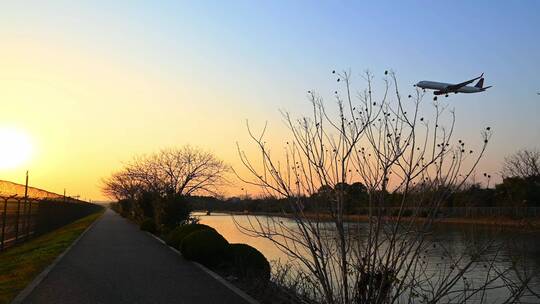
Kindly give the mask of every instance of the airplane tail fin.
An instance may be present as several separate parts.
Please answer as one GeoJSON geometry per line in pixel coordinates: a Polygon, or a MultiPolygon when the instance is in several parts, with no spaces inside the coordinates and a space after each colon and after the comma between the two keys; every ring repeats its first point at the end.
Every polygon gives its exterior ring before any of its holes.
{"type": "Polygon", "coordinates": [[[478,82],[476,83],[475,87],[478,88],[483,88],[484,80],[484,78],[480,78],[478,82]]]}

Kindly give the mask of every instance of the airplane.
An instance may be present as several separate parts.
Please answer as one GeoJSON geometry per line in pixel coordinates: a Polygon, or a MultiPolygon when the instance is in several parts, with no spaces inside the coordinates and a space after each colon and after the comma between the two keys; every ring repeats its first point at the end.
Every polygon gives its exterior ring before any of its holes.
{"type": "Polygon", "coordinates": [[[483,79],[484,72],[478,77],[461,83],[455,84],[444,83],[429,81],[421,81],[414,85],[423,89],[428,89],[435,90],[433,95],[442,95],[444,94],[447,98],[449,93],[475,93],[482,92],[493,86],[484,87],[484,77],[483,79]],[[467,86],[477,80],[479,81],[473,86],[467,86]]]}

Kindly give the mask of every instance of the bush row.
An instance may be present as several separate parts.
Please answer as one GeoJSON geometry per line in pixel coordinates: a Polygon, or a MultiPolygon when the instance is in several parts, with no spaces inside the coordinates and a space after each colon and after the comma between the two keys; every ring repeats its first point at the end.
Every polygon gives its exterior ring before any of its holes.
{"type": "Polygon", "coordinates": [[[235,276],[244,284],[248,283],[248,288],[259,288],[265,286],[268,282],[270,278],[270,265],[264,255],[254,248],[245,244],[229,244],[227,240],[214,229],[206,225],[200,224],[189,224],[180,226],[173,230],[165,237],[165,241],[171,246],[180,250],[183,256],[187,259],[195,261],[220,272],[235,276]]]}
{"type": "Polygon", "coordinates": [[[122,216],[130,219],[140,224],[142,229],[147,230],[142,228],[143,225],[147,228],[152,228],[152,233],[166,234],[177,226],[184,224],[190,221],[190,206],[185,197],[176,195],[161,197],[156,194],[145,192],[135,199],[124,199],[117,202],[118,203],[111,204],[111,208],[117,212],[122,216]]]}

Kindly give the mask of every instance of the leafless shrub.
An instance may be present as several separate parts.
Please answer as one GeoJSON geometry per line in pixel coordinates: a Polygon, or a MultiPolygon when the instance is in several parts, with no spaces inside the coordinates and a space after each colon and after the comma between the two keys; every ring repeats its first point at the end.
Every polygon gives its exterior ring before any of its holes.
{"type": "Polygon", "coordinates": [[[326,108],[321,97],[313,92],[308,92],[312,116],[295,119],[287,111],[282,114],[292,137],[285,145],[285,154],[279,157],[273,154],[264,139],[266,128],[257,136],[248,125],[249,133],[260,153],[260,159],[254,160],[238,147],[241,161],[250,173],[250,178],[238,176],[246,183],[257,186],[267,195],[287,198],[291,202],[294,226],[284,224],[281,219],[270,217],[251,217],[248,225],[237,224],[244,233],[269,239],[290,258],[290,266],[302,278],[303,290],[308,290],[311,300],[322,303],[465,303],[473,299],[481,303],[494,302],[489,293],[493,289],[506,289],[506,298],[499,302],[506,303],[519,299],[529,278],[514,283],[512,274],[516,269],[515,265],[501,266],[500,245],[495,242],[476,242],[461,252],[456,252],[437,239],[432,226],[437,221],[439,208],[446,198],[464,185],[484,154],[491,135],[489,126],[481,132],[481,141],[476,153],[461,140],[452,140],[455,123],[455,114],[442,103],[434,103],[434,112],[428,121],[421,107],[424,94],[418,89],[405,99],[400,92],[394,72],[385,73],[382,92],[378,98],[374,95],[373,75],[368,72],[363,76],[368,87],[353,97],[350,72],[337,74],[339,83],[343,85],[343,94],[335,93],[337,109],[326,108]],[[367,189],[367,224],[347,222],[345,211],[345,193],[338,184],[361,182],[367,189]],[[312,198],[323,185],[334,189],[327,197],[328,203],[319,208],[312,198]],[[469,275],[482,267],[486,276],[471,280],[469,275]],[[386,212],[388,206],[397,207],[397,212],[391,215],[386,212]],[[405,210],[412,210],[412,215],[404,217],[405,210]],[[440,257],[440,261],[433,261],[432,256],[440,257]],[[310,213],[304,212],[310,203],[310,213]]]}
{"type": "Polygon", "coordinates": [[[524,149],[517,152],[512,155],[505,157],[501,174],[504,177],[515,177],[526,178],[536,176],[540,176],[540,150],[532,150],[524,149]]]}

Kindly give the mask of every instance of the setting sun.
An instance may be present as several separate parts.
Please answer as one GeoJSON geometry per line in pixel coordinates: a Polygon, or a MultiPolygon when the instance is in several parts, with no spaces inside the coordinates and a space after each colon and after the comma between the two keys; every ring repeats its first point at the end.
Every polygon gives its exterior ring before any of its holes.
{"type": "Polygon", "coordinates": [[[0,128],[0,138],[2,142],[2,147],[0,150],[0,169],[7,169],[16,168],[24,164],[30,159],[32,152],[32,145],[29,136],[25,133],[17,129],[11,128],[0,128]]]}

